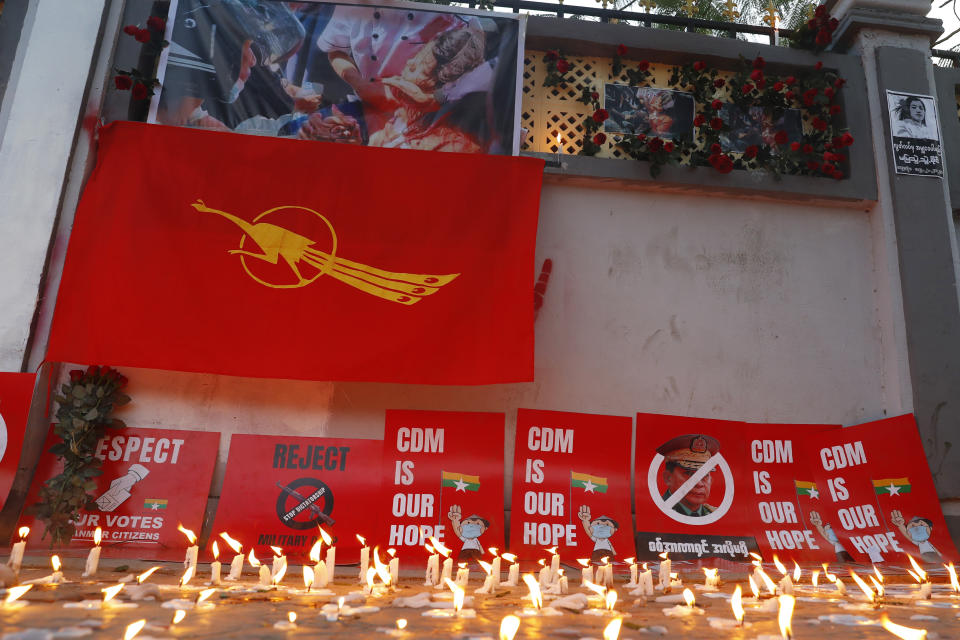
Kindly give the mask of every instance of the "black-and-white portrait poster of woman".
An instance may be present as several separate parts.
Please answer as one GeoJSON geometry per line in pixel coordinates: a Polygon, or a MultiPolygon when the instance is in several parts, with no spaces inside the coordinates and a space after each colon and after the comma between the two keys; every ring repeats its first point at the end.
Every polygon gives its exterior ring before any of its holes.
{"type": "Polygon", "coordinates": [[[894,163],[898,174],[937,177],[943,178],[943,161],[940,128],[935,99],[930,96],[887,91],[888,106],[894,163]]]}

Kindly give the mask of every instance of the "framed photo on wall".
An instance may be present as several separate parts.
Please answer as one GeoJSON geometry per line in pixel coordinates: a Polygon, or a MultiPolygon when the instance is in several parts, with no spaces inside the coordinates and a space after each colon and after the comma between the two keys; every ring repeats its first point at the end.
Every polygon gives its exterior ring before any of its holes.
{"type": "Polygon", "coordinates": [[[943,163],[942,140],[935,98],[929,96],[891,91],[887,91],[887,102],[889,117],[892,149],[896,173],[900,174],[943,178],[943,163]]]}

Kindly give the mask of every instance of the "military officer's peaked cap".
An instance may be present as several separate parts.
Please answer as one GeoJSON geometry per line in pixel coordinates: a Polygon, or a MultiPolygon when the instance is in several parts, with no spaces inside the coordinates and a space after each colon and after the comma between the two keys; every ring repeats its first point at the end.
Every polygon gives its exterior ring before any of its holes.
{"type": "Polygon", "coordinates": [[[685,434],[674,438],[657,448],[657,452],[665,457],[666,461],[674,463],[686,469],[695,470],[701,467],[714,455],[719,451],[720,445],[719,441],[710,436],[701,434],[685,434]]]}

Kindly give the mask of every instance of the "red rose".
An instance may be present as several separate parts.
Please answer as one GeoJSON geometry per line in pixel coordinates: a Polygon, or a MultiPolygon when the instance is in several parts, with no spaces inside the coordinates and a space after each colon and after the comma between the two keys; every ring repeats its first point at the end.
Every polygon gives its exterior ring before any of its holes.
{"type": "Polygon", "coordinates": [[[783,130],[779,130],[775,133],[774,140],[778,145],[785,144],[788,140],[788,134],[783,130]]]}
{"type": "Polygon", "coordinates": [[[693,122],[694,126],[699,127],[704,125],[706,121],[706,117],[702,114],[698,114],[695,118],[693,122]]]}
{"type": "Polygon", "coordinates": [[[833,165],[824,163],[826,164],[823,164],[821,169],[823,173],[828,175],[832,174],[835,170],[836,169],[833,165]]]}
{"type": "Polygon", "coordinates": [[[720,100],[716,99],[711,102],[711,107],[714,111],[718,111],[722,108],[723,104],[720,100]]]}
{"type": "MultiPolygon", "coordinates": [[[[827,150],[831,150],[834,148],[834,144],[830,143],[828,143],[824,145],[824,148],[827,150]]],[[[838,138],[834,138],[834,141],[838,140],[836,139],[838,138]]]]}
{"type": "Polygon", "coordinates": [[[811,160],[807,162],[807,167],[809,171],[815,171],[819,170],[820,166],[817,162],[811,160]]]}
{"type": "Polygon", "coordinates": [[[84,372],[81,370],[71,370],[69,373],[69,377],[71,382],[75,382],[81,380],[84,376],[84,372]]]}
{"type": "Polygon", "coordinates": [[[811,30],[818,28],[817,27],[817,22],[815,19],[811,19],[807,21],[807,27],[811,30]]]}
{"type": "Polygon", "coordinates": [[[804,146],[803,144],[803,151],[805,154],[809,154],[813,152],[813,146],[809,144],[805,144],[804,146]]]}
{"type": "Polygon", "coordinates": [[[119,382],[119,386],[122,388],[126,387],[129,381],[127,377],[121,374],[118,381],[119,382]]]}
{"type": "Polygon", "coordinates": [[[840,106],[835,104],[830,106],[830,114],[833,115],[838,115],[842,110],[840,106]]]}
{"type": "Polygon", "coordinates": [[[146,85],[138,81],[132,88],[132,95],[135,100],[142,100],[148,98],[148,91],[146,85]]]}
{"type": "Polygon", "coordinates": [[[820,29],[817,33],[815,39],[815,43],[819,46],[825,46],[830,43],[832,39],[830,33],[825,29],[820,29]]]}
{"type": "Polygon", "coordinates": [[[765,61],[763,57],[757,56],[753,62],[753,68],[759,70],[765,68],[765,61]]]}
{"type": "Polygon", "coordinates": [[[730,173],[733,169],[733,162],[730,157],[725,154],[713,154],[708,160],[715,170],[723,174],[730,173]]]}
{"type": "Polygon", "coordinates": [[[137,26],[133,25],[128,25],[123,28],[123,32],[128,35],[134,36],[141,30],[137,26]]]}
{"type": "Polygon", "coordinates": [[[94,376],[98,376],[100,374],[100,370],[99,366],[93,365],[89,365],[86,371],[86,375],[94,376]]]}
{"type": "Polygon", "coordinates": [[[827,11],[825,5],[819,5],[815,10],[815,14],[814,14],[816,18],[822,18],[827,15],[827,11]]]}
{"type": "Polygon", "coordinates": [[[710,125],[713,130],[721,130],[724,124],[722,119],[718,117],[715,117],[710,120],[710,125]]]}
{"type": "Polygon", "coordinates": [[[549,62],[557,60],[559,57],[558,51],[554,50],[550,50],[545,54],[544,59],[549,62]]]}
{"type": "Polygon", "coordinates": [[[165,19],[155,16],[151,16],[153,17],[148,18],[147,23],[148,28],[159,32],[163,32],[165,27],[165,19]]]}
{"type": "Polygon", "coordinates": [[[796,82],[796,78],[793,76],[789,76],[785,79],[786,85],[790,86],[794,85],[796,82]]]}
{"type": "Polygon", "coordinates": [[[641,71],[646,71],[649,69],[650,65],[649,61],[645,60],[638,62],[638,69],[641,71]]]}
{"type": "Polygon", "coordinates": [[[842,78],[837,78],[834,83],[834,87],[838,89],[842,88],[845,84],[846,80],[842,78]]]}
{"type": "Polygon", "coordinates": [[[570,64],[565,58],[561,58],[556,62],[557,71],[562,74],[570,70],[570,64]]]}
{"type": "Polygon", "coordinates": [[[117,75],[114,79],[116,89],[121,90],[128,90],[132,87],[132,82],[131,78],[127,75],[117,75]]]}
{"type": "Polygon", "coordinates": [[[789,146],[791,146],[791,150],[795,152],[800,150],[802,145],[798,142],[794,142],[789,146]]]}
{"type": "Polygon", "coordinates": [[[831,33],[837,29],[839,25],[839,20],[836,18],[832,18],[827,22],[827,27],[831,33]]]}
{"type": "Polygon", "coordinates": [[[606,109],[600,108],[595,111],[593,115],[594,122],[601,123],[610,117],[606,109]]]}
{"type": "Polygon", "coordinates": [[[674,151],[675,147],[674,143],[671,141],[667,141],[663,144],[663,148],[665,152],[670,153],[674,151]]]}
{"type": "Polygon", "coordinates": [[[842,180],[844,176],[841,170],[836,170],[832,173],[832,177],[837,180],[842,180]]]}
{"type": "Polygon", "coordinates": [[[134,37],[138,42],[142,43],[146,43],[150,41],[152,37],[152,35],[150,31],[146,29],[139,29],[134,37]]]}
{"type": "Polygon", "coordinates": [[[773,89],[778,92],[782,91],[785,87],[784,83],[782,82],[777,82],[773,85],[773,89]]]}
{"type": "Polygon", "coordinates": [[[821,70],[823,67],[823,63],[822,61],[818,61],[814,66],[815,70],[821,70]]]}
{"type": "Polygon", "coordinates": [[[746,83],[742,86],[741,90],[743,94],[749,94],[752,90],[753,92],[754,87],[751,83],[746,83]]]}
{"type": "Polygon", "coordinates": [[[751,159],[755,158],[758,154],[760,148],[756,145],[750,145],[745,149],[744,153],[744,157],[751,159]]]}
{"type": "Polygon", "coordinates": [[[786,100],[791,101],[795,100],[795,93],[791,91],[787,91],[785,95],[786,100]]]}
{"type": "Polygon", "coordinates": [[[697,61],[693,63],[693,70],[699,72],[703,72],[706,68],[706,63],[702,61],[697,61]]]}
{"type": "Polygon", "coordinates": [[[655,153],[661,151],[663,147],[663,141],[658,137],[654,137],[656,138],[651,139],[648,144],[648,148],[650,151],[655,153]]]}
{"type": "Polygon", "coordinates": [[[591,95],[591,99],[595,101],[599,100],[599,93],[597,92],[592,92],[591,95]]]}
{"type": "Polygon", "coordinates": [[[816,130],[821,131],[825,131],[827,128],[827,123],[818,116],[813,119],[811,124],[816,130]]]}
{"type": "Polygon", "coordinates": [[[714,142],[711,146],[711,154],[716,155],[716,154],[720,154],[722,149],[720,144],[714,142]]]}
{"type": "Polygon", "coordinates": [[[835,91],[832,87],[828,87],[823,90],[825,96],[831,99],[835,96],[835,91]]]}
{"type": "Polygon", "coordinates": [[[757,87],[759,90],[763,90],[766,86],[767,81],[765,80],[767,79],[761,79],[761,80],[757,82],[757,87]]]}
{"type": "Polygon", "coordinates": [[[644,142],[646,140],[647,136],[644,134],[639,134],[638,133],[637,138],[640,142],[644,142]]]}
{"type": "Polygon", "coordinates": [[[764,75],[762,69],[756,69],[751,72],[750,78],[756,82],[760,82],[764,79],[764,75]]]}
{"type": "Polygon", "coordinates": [[[726,85],[725,84],[725,79],[721,78],[718,78],[714,80],[714,86],[717,88],[721,88],[726,85]]]}
{"type": "Polygon", "coordinates": [[[606,141],[606,135],[602,132],[598,132],[593,138],[593,142],[597,145],[603,145],[606,141]]]}
{"type": "Polygon", "coordinates": [[[854,138],[848,133],[844,133],[841,137],[842,146],[851,146],[854,142],[854,138]]]}
{"type": "Polygon", "coordinates": [[[627,51],[627,47],[623,44],[619,44],[616,49],[616,51],[617,55],[621,57],[626,55],[627,51]]]}

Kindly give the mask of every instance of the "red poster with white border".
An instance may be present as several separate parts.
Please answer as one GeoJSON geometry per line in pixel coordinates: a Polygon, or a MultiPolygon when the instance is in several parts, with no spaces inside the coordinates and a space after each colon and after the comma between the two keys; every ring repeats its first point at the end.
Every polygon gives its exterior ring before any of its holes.
{"type": "MultiPolygon", "coordinates": [[[[95,528],[102,527],[104,557],[115,557],[166,560],[183,559],[188,545],[186,536],[177,529],[179,523],[199,536],[202,525],[218,451],[219,433],[182,430],[127,427],[120,430],[111,430],[98,444],[94,454],[102,460],[102,475],[96,477],[95,504],[91,509],[81,511],[73,540],[59,552],[72,556],[85,554],[92,545],[95,528]]],[[[27,505],[36,504],[42,484],[62,471],[62,465],[48,449],[60,440],[51,431],[31,484],[27,505]]],[[[22,520],[31,530],[27,543],[34,548],[49,545],[49,538],[44,538],[45,523],[30,515],[22,520]]]]}
{"type": "Polygon", "coordinates": [[[958,560],[958,554],[947,529],[914,417],[908,414],[842,429],[825,434],[812,443],[808,454],[817,477],[816,482],[821,498],[822,508],[815,518],[822,536],[835,546],[836,560],[849,559],[859,562],[905,562],[905,552],[930,564],[958,560]]]}
{"type": "MultiPolygon", "coordinates": [[[[337,564],[359,563],[360,545],[356,535],[364,536],[370,543],[378,521],[376,511],[365,506],[378,498],[381,482],[379,473],[382,445],[380,440],[236,434],[232,435],[223,487],[218,504],[211,541],[224,531],[242,544],[246,553],[252,546],[260,559],[272,557],[271,546],[281,547],[288,560],[307,561],[310,549],[318,539],[320,526],[333,537],[337,564]]],[[[217,544],[223,553],[225,546],[222,540],[217,544]]]]}
{"type": "Polygon", "coordinates": [[[383,463],[383,495],[377,517],[381,524],[377,538],[383,544],[396,548],[401,558],[422,547],[434,535],[450,549],[456,562],[467,562],[485,555],[491,546],[503,550],[504,538],[504,463],[503,456],[505,415],[501,413],[389,410],[386,414],[383,463]]]}
{"type": "Polygon", "coordinates": [[[518,413],[513,477],[510,550],[524,560],[536,560],[546,557],[544,550],[556,546],[563,562],[575,565],[577,559],[590,559],[598,563],[606,556],[611,562],[634,555],[633,532],[630,502],[630,453],[632,422],[631,417],[520,409],[518,413]]]}
{"type": "Polygon", "coordinates": [[[0,509],[4,505],[16,474],[21,454],[24,436],[29,410],[36,381],[36,373],[12,373],[2,372],[0,376],[0,509]]]}

